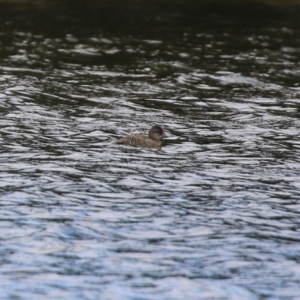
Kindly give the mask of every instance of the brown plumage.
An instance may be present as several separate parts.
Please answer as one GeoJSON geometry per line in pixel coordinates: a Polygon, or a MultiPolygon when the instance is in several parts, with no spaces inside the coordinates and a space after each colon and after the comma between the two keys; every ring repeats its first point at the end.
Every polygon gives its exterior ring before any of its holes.
{"type": "Polygon", "coordinates": [[[140,133],[134,134],[129,135],[121,138],[116,141],[115,140],[115,144],[120,144],[138,147],[148,148],[160,150],[161,148],[161,140],[165,135],[161,127],[157,125],[154,125],[149,131],[148,136],[146,136],[140,133]]]}

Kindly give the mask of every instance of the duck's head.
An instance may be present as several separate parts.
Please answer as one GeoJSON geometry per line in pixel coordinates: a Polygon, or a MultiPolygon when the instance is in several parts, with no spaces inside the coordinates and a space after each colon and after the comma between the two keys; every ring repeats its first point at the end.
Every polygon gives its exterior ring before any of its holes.
{"type": "Polygon", "coordinates": [[[157,125],[154,125],[149,131],[148,135],[151,139],[156,141],[160,141],[165,135],[161,127],[157,125]]]}

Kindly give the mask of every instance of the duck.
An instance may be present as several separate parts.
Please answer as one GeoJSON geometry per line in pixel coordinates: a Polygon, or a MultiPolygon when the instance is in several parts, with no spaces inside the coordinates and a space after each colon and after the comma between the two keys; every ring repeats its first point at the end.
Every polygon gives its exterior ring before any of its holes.
{"type": "Polygon", "coordinates": [[[119,144],[137,147],[147,148],[152,149],[161,150],[161,141],[164,136],[165,136],[164,132],[160,126],[159,125],[155,125],[150,128],[150,129],[148,133],[148,137],[140,133],[132,134],[123,137],[119,139],[114,142],[115,144],[119,144]]]}

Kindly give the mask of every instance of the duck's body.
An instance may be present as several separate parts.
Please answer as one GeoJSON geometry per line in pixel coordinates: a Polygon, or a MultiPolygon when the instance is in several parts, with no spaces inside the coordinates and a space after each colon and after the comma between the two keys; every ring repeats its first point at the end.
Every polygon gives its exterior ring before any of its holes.
{"type": "Polygon", "coordinates": [[[115,144],[120,144],[132,146],[136,147],[140,147],[154,149],[161,150],[161,139],[163,138],[164,134],[164,133],[161,127],[157,125],[154,125],[149,131],[148,136],[146,136],[140,133],[134,134],[129,135],[121,138],[116,141],[115,140],[115,144]]]}

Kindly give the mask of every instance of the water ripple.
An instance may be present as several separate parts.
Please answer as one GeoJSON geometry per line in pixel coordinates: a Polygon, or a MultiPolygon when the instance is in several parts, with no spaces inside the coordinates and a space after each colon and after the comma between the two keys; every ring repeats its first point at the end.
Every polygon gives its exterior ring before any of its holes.
{"type": "Polygon", "coordinates": [[[11,32],[1,51],[0,131],[1,191],[1,296],[6,299],[176,299],[297,299],[299,292],[299,196],[299,89],[298,85],[299,29],[281,22],[259,28],[232,26],[220,17],[215,25],[186,27],[166,26],[162,32],[148,25],[148,34],[133,34],[128,28],[121,34],[93,29],[75,32],[68,27],[57,34],[46,32],[42,34],[17,30],[11,32]],[[112,144],[114,140],[131,132],[147,132],[153,124],[160,124],[166,133],[161,152],[112,144]]]}

